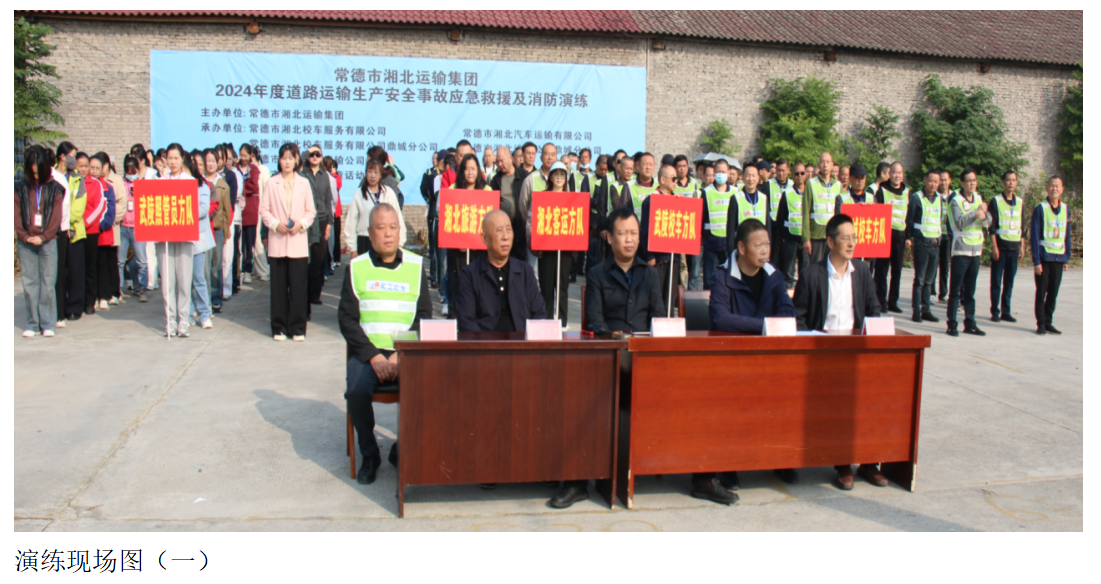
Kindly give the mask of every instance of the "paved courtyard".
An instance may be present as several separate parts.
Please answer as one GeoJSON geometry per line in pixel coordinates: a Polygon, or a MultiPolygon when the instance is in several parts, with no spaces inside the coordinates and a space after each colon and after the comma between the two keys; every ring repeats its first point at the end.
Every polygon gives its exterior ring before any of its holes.
{"type": "MultiPolygon", "coordinates": [[[[488,493],[475,486],[410,488],[406,498],[406,519],[397,519],[396,470],[385,461],[375,484],[363,487],[350,478],[345,450],[344,345],[335,319],[342,273],[327,281],[322,306],[315,306],[305,344],[270,340],[268,288],[257,280],[228,302],[211,331],[193,327],[190,339],[163,339],[164,311],[159,289],[145,305],[134,300],[71,324],[53,339],[19,337],[26,320],[20,280],[15,278],[14,342],[14,522],[16,531],[176,531],[569,530],[878,531],[1079,531],[1083,529],[1083,271],[1071,270],[1064,279],[1055,321],[1063,336],[1034,335],[1032,271],[1023,268],[1016,279],[1015,324],[989,322],[989,271],[981,270],[976,309],[986,338],[945,336],[944,325],[897,320],[900,329],[933,336],[925,361],[917,492],[874,487],[860,480],[850,493],[834,488],[830,468],[802,469],[798,486],[783,485],[771,472],[742,473],[741,503],[728,508],[688,497],[689,476],[644,477],[637,482],[636,510],[609,509],[591,487],[592,499],[560,512],[544,506],[554,490],[537,484],[502,485],[488,493]]],[[[384,454],[397,436],[397,405],[379,405],[377,434],[384,454]]],[[[579,323],[578,286],[571,286],[571,323],[579,323]]],[[[904,272],[902,308],[908,312],[912,271],[904,272]]],[[[933,309],[943,321],[944,304],[933,309]]]]}

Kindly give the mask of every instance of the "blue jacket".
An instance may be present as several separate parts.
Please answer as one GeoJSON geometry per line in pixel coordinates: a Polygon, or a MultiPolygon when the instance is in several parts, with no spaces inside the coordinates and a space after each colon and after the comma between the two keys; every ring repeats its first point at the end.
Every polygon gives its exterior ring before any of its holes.
{"type": "Polygon", "coordinates": [[[764,268],[767,275],[761,294],[761,302],[757,304],[749,287],[741,280],[741,274],[736,261],[737,251],[735,251],[715,274],[711,283],[711,292],[709,304],[709,313],[712,329],[722,331],[761,334],[765,317],[796,317],[793,301],[787,294],[784,274],[767,263],[764,268]]]}
{"type": "MultiPolygon", "coordinates": [[[[495,282],[487,255],[482,255],[462,269],[459,277],[458,296],[456,304],[459,331],[495,331],[501,309],[495,282]]],[[[514,258],[509,259],[508,290],[509,306],[516,332],[526,331],[526,319],[547,319],[545,302],[539,290],[534,270],[528,262],[514,258]]]]}
{"type": "Polygon", "coordinates": [[[1042,204],[1036,206],[1032,214],[1029,242],[1034,265],[1040,265],[1044,262],[1052,262],[1065,263],[1069,262],[1071,248],[1071,224],[1069,215],[1070,211],[1065,202],[1061,201],[1060,205],[1065,209],[1066,217],[1064,254],[1053,254],[1048,252],[1041,246],[1040,242],[1043,237],[1044,219],[1042,204]]]}
{"type": "MultiPolygon", "coordinates": [[[[103,196],[106,201],[106,208],[100,222],[100,233],[109,232],[113,227],[116,216],[116,196],[112,187],[108,184],[106,180],[102,180],[103,187],[103,196]]],[[[117,246],[120,242],[116,241],[113,243],[117,246]]]]}

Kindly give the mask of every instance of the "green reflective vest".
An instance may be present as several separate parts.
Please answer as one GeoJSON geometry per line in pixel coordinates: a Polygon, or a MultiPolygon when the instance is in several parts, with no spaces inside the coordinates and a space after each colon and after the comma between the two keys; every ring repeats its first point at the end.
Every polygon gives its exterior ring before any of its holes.
{"type": "Polygon", "coordinates": [[[1066,253],[1065,245],[1066,221],[1067,216],[1066,205],[1061,203],[1058,210],[1053,209],[1046,199],[1041,205],[1044,214],[1043,237],[1040,242],[1047,252],[1054,255],[1060,255],[1066,253]]]}
{"type": "Polygon", "coordinates": [[[359,302],[360,324],[374,346],[379,349],[393,350],[392,331],[409,331],[415,317],[422,273],[422,257],[407,251],[402,251],[402,261],[394,270],[375,266],[369,252],[353,259],[350,268],[354,292],[359,302]]]}
{"type": "Polygon", "coordinates": [[[598,180],[593,173],[586,174],[579,171],[570,175],[568,185],[568,189],[573,192],[588,192],[591,196],[594,192],[598,180]]]}
{"type": "Polygon", "coordinates": [[[784,223],[784,227],[786,227],[792,235],[802,236],[803,202],[803,196],[792,188],[791,192],[785,198],[788,210],[788,216],[784,223]]]}
{"type": "Polygon", "coordinates": [[[704,225],[705,230],[717,237],[725,238],[727,233],[726,229],[727,223],[729,205],[731,196],[738,193],[733,187],[728,186],[727,192],[721,192],[716,189],[714,185],[704,188],[704,195],[708,211],[708,222],[704,225]]]}
{"type": "MultiPolygon", "coordinates": [[[[963,228],[962,233],[953,233],[953,237],[962,238],[965,244],[970,245],[981,245],[983,241],[982,221],[976,221],[967,227],[963,228]]],[[[981,203],[981,196],[975,191],[972,202],[968,202],[962,194],[958,196],[953,197],[952,201],[961,212],[961,216],[973,210],[978,208],[981,203]]]]}
{"type": "Polygon", "coordinates": [[[786,193],[794,193],[794,183],[789,179],[782,187],[775,178],[768,181],[769,186],[770,212],[771,221],[776,221],[777,219],[781,196],[786,193]]]}
{"type": "Polygon", "coordinates": [[[537,170],[532,173],[533,178],[532,193],[536,192],[543,191],[547,190],[547,183],[546,181],[538,170],[537,170]]]}
{"type": "Polygon", "coordinates": [[[680,196],[693,196],[696,192],[700,190],[700,183],[698,179],[689,176],[688,184],[682,187],[675,183],[674,186],[674,194],[680,196]]]}
{"type": "Polygon", "coordinates": [[[1022,214],[1021,210],[1023,205],[1018,197],[1014,197],[1014,201],[1017,205],[1010,205],[1004,197],[1004,195],[997,195],[995,199],[997,206],[999,227],[994,233],[1003,240],[1016,242],[1021,240],[1022,230],[1022,214]]]}
{"type": "Polygon", "coordinates": [[[656,191],[658,187],[656,177],[652,186],[647,187],[639,185],[635,179],[628,183],[630,190],[635,214],[641,216],[643,203],[649,195],[656,191]]]}
{"type": "Polygon", "coordinates": [[[735,193],[733,199],[737,207],[737,221],[739,225],[744,221],[748,219],[755,219],[766,225],[766,215],[769,205],[767,199],[761,191],[757,190],[757,204],[750,203],[747,195],[742,189],[735,193]]]}
{"type": "Polygon", "coordinates": [[[904,187],[901,195],[896,195],[885,187],[882,187],[884,203],[892,205],[892,230],[905,231],[905,223],[910,195],[908,188],[904,187]]]}
{"type": "Polygon", "coordinates": [[[812,204],[812,208],[810,211],[810,219],[819,225],[825,226],[833,215],[832,208],[836,202],[836,198],[840,193],[840,183],[837,181],[832,182],[828,187],[824,185],[819,181],[818,177],[814,177],[807,181],[805,189],[809,192],[812,204]]]}
{"type": "Polygon", "coordinates": [[[943,208],[939,194],[934,195],[932,203],[925,196],[918,194],[922,207],[922,213],[921,222],[912,224],[913,229],[921,231],[924,237],[928,239],[936,239],[941,235],[942,215],[943,208]]]}

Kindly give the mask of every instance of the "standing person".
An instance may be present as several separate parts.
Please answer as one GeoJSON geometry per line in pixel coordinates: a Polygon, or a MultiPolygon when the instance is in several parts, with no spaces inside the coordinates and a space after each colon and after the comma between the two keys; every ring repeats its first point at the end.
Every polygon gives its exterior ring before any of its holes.
{"type": "Polygon", "coordinates": [[[187,172],[199,180],[198,198],[199,206],[198,214],[199,238],[193,246],[192,261],[192,289],[190,310],[188,318],[189,325],[194,325],[197,321],[204,330],[213,328],[211,319],[212,313],[210,295],[208,284],[206,252],[214,246],[215,242],[209,220],[212,194],[212,186],[204,177],[205,158],[200,151],[198,158],[193,156],[191,165],[187,167],[187,172]]]}
{"type": "MultiPolygon", "coordinates": [[[[258,232],[255,242],[253,252],[253,272],[261,281],[265,282],[269,280],[269,269],[264,244],[264,240],[266,237],[266,232],[263,228],[262,222],[258,222],[258,232]]],[[[258,197],[262,200],[265,184],[272,174],[262,162],[263,158],[259,147],[253,145],[253,150],[252,163],[256,166],[259,171],[258,189],[258,197]]]]}
{"type": "Polygon", "coordinates": [[[498,170],[496,166],[497,162],[497,158],[492,147],[487,145],[484,150],[482,166],[484,168],[487,182],[491,181],[498,170]]]}
{"type": "Polygon", "coordinates": [[[832,179],[833,161],[830,152],[824,152],[820,155],[817,169],[818,175],[807,181],[803,197],[803,215],[802,236],[804,252],[809,258],[810,264],[822,261],[827,253],[825,238],[825,226],[833,215],[832,211],[835,204],[836,196],[840,194],[840,184],[832,179]]]}
{"type": "Polygon", "coordinates": [[[947,335],[958,336],[956,315],[961,302],[965,311],[964,333],[985,337],[985,332],[979,329],[975,320],[975,292],[983,244],[983,227],[989,227],[991,222],[987,214],[987,206],[977,192],[977,173],[969,168],[960,175],[962,191],[953,198],[949,208],[951,214],[949,220],[953,236],[949,296],[947,308],[947,335]]]}
{"type": "MultiPolygon", "coordinates": [[[[428,228],[429,242],[429,252],[428,259],[430,268],[429,273],[429,287],[437,290],[442,279],[442,272],[438,257],[438,224],[437,203],[438,191],[434,187],[435,179],[442,173],[447,152],[446,150],[441,150],[433,154],[433,166],[426,170],[422,177],[420,191],[426,204],[426,220],[428,228]]],[[[348,241],[347,245],[351,248],[355,243],[348,241]]]]}
{"type": "Polygon", "coordinates": [[[113,282],[117,275],[117,247],[114,233],[115,215],[118,209],[116,202],[117,194],[111,184],[106,180],[110,164],[108,156],[102,151],[89,158],[89,176],[86,181],[98,183],[106,206],[103,217],[100,222],[100,230],[97,239],[95,279],[96,287],[94,296],[97,309],[108,310],[112,298],[113,282]]]}
{"type": "MultiPolygon", "coordinates": [[[[65,328],[65,297],[68,257],[70,241],[73,196],[67,179],[60,169],[64,167],[64,160],[58,160],[65,154],[57,155],[54,150],[44,147],[44,151],[47,157],[47,163],[50,168],[51,179],[63,188],[61,218],[55,240],[57,249],[57,272],[55,276],[55,300],[57,304],[56,321],[56,328],[65,328]]],[[[71,144],[66,143],[68,148],[76,150],[71,144]]]]}
{"type": "MultiPolygon", "coordinates": [[[[380,182],[384,166],[382,161],[372,158],[367,163],[365,175],[350,202],[348,212],[345,218],[343,240],[349,244],[349,255],[353,259],[367,252],[370,248],[370,227],[369,220],[371,208],[382,202],[388,203],[398,209],[397,197],[391,189],[380,182]]],[[[406,237],[404,218],[400,210],[397,210],[398,215],[401,220],[399,237],[406,237]]]]}
{"type": "MultiPolygon", "coordinates": [[[[777,186],[777,190],[782,191],[777,201],[778,205],[774,229],[780,236],[772,241],[772,245],[780,247],[779,262],[778,267],[784,275],[787,290],[793,290],[796,284],[796,274],[801,272],[808,264],[803,243],[803,205],[807,175],[806,166],[798,161],[791,169],[791,189],[783,189],[777,186]]],[[[787,165],[778,165],[778,170],[783,171],[787,165]]]]}
{"type": "Polygon", "coordinates": [[[221,144],[216,147],[216,152],[220,152],[220,156],[224,167],[221,174],[230,191],[231,213],[230,229],[225,232],[225,243],[222,250],[223,300],[228,300],[239,290],[239,276],[238,272],[239,252],[239,244],[241,229],[241,221],[243,210],[243,193],[241,189],[243,180],[235,167],[234,158],[234,150],[225,144],[221,144]]]}
{"type": "MultiPolygon", "coordinates": [[[[464,267],[486,253],[480,250],[470,250],[469,257],[466,249],[447,249],[447,269],[448,273],[446,280],[448,305],[448,315],[456,315],[458,295],[459,277],[464,267]]],[[[456,179],[449,188],[457,190],[490,190],[486,184],[476,156],[471,149],[471,153],[466,154],[459,164],[456,179]]]]}
{"type": "Polygon", "coordinates": [[[271,321],[273,340],[285,341],[289,332],[295,342],[305,341],[306,323],[308,306],[307,277],[309,246],[307,231],[316,218],[315,198],[308,178],[296,172],[301,162],[297,145],[287,142],[279,150],[279,173],[267,181],[261,207],[257,210],[268,230],[267,250],[271,272],[271,321]]]}
{"type": "Polygon", "coordinates": [[[203,152],[205,165],[206,179],[209,185],[213,185],[211,201],[211,207],[214,211],[211,220],[211,227],[214,240],[214,247],[207,251],[207,270],[210,274],[209,285],[212,311],[220,314],[224,302],[223,267],[222,259],[227,234],[231,234],[233,207],[231,201],[230,190],[226,181],[219,171],[222,165],[218,149],[208,149],[203,152]]]}
{"type": "MultiPolygon", "coordinates": [[[[537,171],[529,172],[522,181],[520,192],[520,210],[525,218],[525,246],[528,251],[528,259],[533,268],[537,268],[538,258],[537,254],[530,250],[531,230],[531,200],[533,192],[547,190],[550,169],[557,161],[557,147],[548,141],[543,147],[540,160],[542,165],[537,171]]],[[[526,165],[528,149],[525,145],[525,163],[526,165]]],[[[537,269],[537,273],[541,274],[542,270],[537,269]]]]}
{"type": "Polygon", "coordinates": [[[45,337],[54,337],[57,318],[56,285],[55,280],[57,272],[57,249],[56,238],[64,217],[62,210],[65,194],[64,187],[52,179],[49,153],[41,145],[34,145],[24,152],[24,178],[16,185],[14,213],[17,247],[28,320],[23,336],[29,338],[41,333],[45,337]]]}
{"type": "Polygon", "coordinates": [[[1017,322],[1011,313],[1011,300],[1020,252],[1022,228],[1022,209],[1023,205],[1015,195],[1018,184],[1017,174],[1011,170],[1005,172],[1002,177],[1004,192],[991,199],[989,213],[991,220],[990,231],[993,242],[992,248],[990,289],[991,305],[991,321],[996,322],[1002,321],[1017,322]]]}
{"type": "Polygon", "coordinates": [[[778,220],[781,200],[784,199],[784,195],[791,192],[794,187],[793,183],[790,179],[790,169],[789,161],[785,158],[780,158],[775,165],[775,175],[759,186],[768,198],[769,204],[769,214],[772,226],[772,255],[771,263],[775,266],[780,266],[780,257],[783,247],[780,243],[783,238],[784,227],[778,220]]]}
{"type": "Polygon", "coordinates": [[[943,207],[938,191],[941,173],[931,169],[925,176],[923,189],[912,195],[909,202],[905,226],[906,248],[912,248],[914,275],[912,295],[912,321],[917,322],[927,321],[935,323],[940,321],[931,313],[930,298],[934,285],[940,244],[943,207]]]}
{"type": "Polygon", "coordinates": [[[948,279],[950,271],[951,247],[952,237],[949,229],[948,220],[950,199],[958,192],[951,190],[951,174],[946,170],[942,170],[940,187],[938,191],[942,206],[942,234],[938,262],[938,279],[939,283],[937,301],[942,303],[946,301],[948,286],[948,279]]]}
{"type": "MultiPolygon", "coordinates": [[[[189,337],[188,324],[191,301],[194,242],[157,242],[156,252],[163,279],[161,289],[167,312],[167,336],[189,337]]],[[[197,182],[199,192],[206,188],[205,181],[186,172],[184,159],[189,155],[179,143],[173,143],[168,146],[166,158],[167,168],[162,180],[192,180],[197,182]]]]}
{"type": "Polygon", "coordinates": [[[750,219],[755,219],[763,224],[772,236],[771,219],[769,212],[769,203],[766,196],[758,190],[759,180],[759,169],[755,166],[746,165],[743,177],[744,187],[734,193],[728,212],[726,225],[727,229],[727,249],[734,249],[734,236],[741,222],[750,219]]]}
{"type": "MultiPolygon", "coordinates": [[[[307,160],[303,167],[303,176],[308,179],[312,188],[316,213],[315,221],[309,226],[308,233],[309,239],[308,298],[311,305],[322,305],[321,294],[324,283],[324,249],[332,227],[332,196],[330,178],[321,165],[323,154],[321,148],[317,143],[308,147],[307,160]]],[[[308,307],[308,315],[313,309],[308,307]]]]}
{"type": "MultiPolygon", "coordinates": [[[[586,262],[586,276],[591,269],[603,261],[607,254],[605,235],[601,234],[607,232],[604,228],[607,209],[608,191],[614,177],[609,175],[609,156],[601,155],[597,158],[595,171],[590,179],[595,185],[590,198],[590,234],[586,262]]],[[[587,149],[581,152],[582,161],[585,159],[587,149]]]]}
{"type": "Polygon", "coordinates": [[[637,173],[633,182],[627,183],[631,194],[634,211],[638,215],[642,212],[642,208],[644,200],[659,187],[659,177],[655,177],[655,160],[652,154],[646,152],[639,155],[639,162],[635,165],[637,173]]]}
{"type": "Polygon", "coordinates": [[[341,228],[341,220],[343,213],[342,204],[339,194],[342,188],[342,177],[338,171],[338,162],[329,156],[327,156],[323,159],[326,169],[330,174],[335,182],[334,199],[334,213],[333,226],[331,240],[332,245],[331,256],[332,262],[330,271],[334,270],[340,266],[341,262],[341,250],[343,238],[343,234],[341,228]]]}
{"type": "MultiPolygon", "coordinates": [[[[847,204],[868,204],[874,201],[874,191],[870,191],[865,188],[866,171],[862,164],[858,162],[850,168],[850,182],[847,190],[842,192],[836,199],[835,208],[835,216],[842,213],[842,205],[847,204]]],[[[874,265],[874,258],[858,258],[866,263],[870,270],[874,265]]]]}
{"type": "MultiPolygon", "coordinates": [[[[130,194],[123,178],[116,171],[113,160],[108,155],[108,163],[104,167],[104,179],[111,185],[116,197],[114,223],[112,229],[112,239],[116,254],[116,258],[110,258],[112,262],[116,261],[118,248],[121,240],[121,224],[124,219],[127,209],[131,207],[130,194]]],[[[109,304],[117,305],[121,302],[122,296],[121,284],[122,272],[111,271],[110,280],[111,284],[109,304]]]]}
{"type": "Polygon", "coordinates": [[[680,283],[680,265],[679,254],[657,253],[649,251],[649,239],[648,228],[651,194],[673,195],[676,172],[673,166],[663,166],[660,170],[657,179],[658,189],[650,194],[646,195],[641,205],[639,255],[650,265],[657,269],[660,280],[662,299],[665,307],[669,307],[672,300],[671,294],[680,283]]]}
{"type": "Polygon", "coordinates": [[[120,236],[117,255],[118,267],[121,275],[126,266],[128,253],[132,248],[137,271],[132,283],[134,287],[133,295],[138,298],[139,302],[148,302],[148,296],[146,289],[148,285],[148,277],[145,242],[137,243],[134,233],[135,224],[134,219],[135,204],[133,197],[133,185],[136,180],[144,180],[141,173],[139,160],[133,156],[125,156],[124,161],[124,185],[127,197],[126,211],[120,224],[120,236]]]}
{"type": "Polygon", "coordinates": [[[703,194],[708,220],[704,222],[702,239],[703,251],[703,267],[704,289],[711,289],[712,280],[719,265],[726,261],[727,253],[728,216],[731,200],[736,190],[729,182],[729,164],[725,159],[719,159],[714,164],[713,184],[705,188],[703,194]]]}
{"type": "Polygon", "coordinates": [[[240,268],[241,274],[240,283],[248,284],[252,282],[253,260],[258,220],[260,171],[252,161],[254,151],[251,145],[246,143],[241,145],[238,167],[244,177],[243,184],[244,207],[242,213],[242,231],[240,248],[241,260],[240,268]]]}
{"type": "Polygon", "coordinates": [[[1068,208],[1060,202],[1064,187],[1063,179],[1058,176],[1051,176],[1046,187],[1047,198],[1034,209],[1030,226],[1030,247],[1033,260],[1036,288],[1034,307],[1037,324],[1037,334],[1062,334],[1052,323],[1063,272],[1067,271],[1072,247],[1071,227],[1068,208]]]}
{"type": "Polygon", "coordinates": [[[83,178],[76,170],[76,147],[67,142],[62,142],[58,147],[58,170],[64,172],[60,180],[54,174],[54,180],[66,185],[70,204],[70,211],[67,218],[62,219],[62,225],[67,227],[69,237],[64,279],[61,278],[59,266],[58,285],[58,326],[62,327],[65,320],[79,320],[84,312],[85,266],[85,246],[86,234],[84,216],[87,200],[83,178]]]}
{"type": "Polygon", "coordinates": [[[869,187],[872,191],[873,196],[876,194],[883,183],[887,183],[890,179],[890,173],[891,163],[884,161],[877,164],[875,171],[875,177],[869,181],[869,187]]]}
{"type": "Polygon", "coordinates": [[[890,166],[889,181],[881,185],[874,200],[879,204],[888,204],[892,205],[891,240],[890,258],[878,258],[875,264],[874,277],[880,306],[889,312],[903,313],[897,304],[900,293],[901,273],[905,248],[905,219],[910,197],[909,189],[903,184],[904,170],[901,163],[895,162],[890,166]],[[888,289],[888,272],[890,272],[890,285],[888,289]]]}
{"type": "Polygon", "coordinates": [[[91,175],[88,155],[79,151],[76,156],[77,169],[86,193],[86,204],[83,216],[86,238],[84,244],[84,285],[83,301],[85,314],[94,314],[98,303],[97,265],[99,252],[98,243],[101,225],[108,208],[108,202],[105,196],[103,183],[97,178],[91,175]]]}
{"type": "MultiPolygon", "coordinates": [[[[475,155],[474,149],[468,141],[464,139],[457,143],[454,155],[457,164],[463,160],[468,155],[475,155]]],[[[455,168],[446,168],[442,174],[440,188],[443,189],[451,188],[451,186],[457,179],[459,171],[455,168]]]]}
{"type": "MultiPolygon", "coordinates": [[[[574,252],[535,251],[538,261],[538,279],[540,290],[546,305],[546,313],[554,316],[556,299],[558,308],[558,316],[562,324],[562,331],[568,330],[568,288],[570,281],[570,271],[574,262],[574,252]],[[559,257],[562,261],[559,268],[559,257]]],[[[568,170],[562,162],[554,162],[551,166],[546,186],[543,190],[549,192],[567,192],[568,170]]]]}
{"type": "Polygon", "coordinates": [[[841,192],[847,192],[850,188],[849,184],[850,178],[850,166],[840,166],[837,175],[837,179],[841,186],[841,192]]]}
{"type": "MultiPolygon", "coordinates": [[[[523,215],[520,211],[519,189],[514,188],[516,171],[512,163],[513,158],[505,145],[498,149],[496,158],[497,166],[497,172],[490,181],[489,189],[500,193],[500,209],[508,215],[514,234],[523,232],[523,215]]],[[[526,262],[526,245],[518,245],[514,239],[510,244],[509,251],[510,256],[526,262]]]]}
{"type": "Polygon", "coordinates": [[[535,164],[539,150],[537,146],[529,141],[524,143],[521,149],[522,157],[522,163],[516,167],[516,180],[522,184],[526,177],[535,171],[535,164]]]}

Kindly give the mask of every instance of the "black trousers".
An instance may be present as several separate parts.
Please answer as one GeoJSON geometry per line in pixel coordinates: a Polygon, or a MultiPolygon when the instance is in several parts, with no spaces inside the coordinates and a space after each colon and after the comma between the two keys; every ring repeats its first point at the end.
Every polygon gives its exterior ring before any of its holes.
{"type": "Polygon", "coordinates": [[[257,227],[256,225],[242,226],[242,245],[241,254],[242,258],[241,269],[242,272],[251,274],[253,267],[253,259],[257,227]]]}
{"type": "Polygon", "coordinates": [[[66,307],[66,299],[68,263],[69,241],[68,232],[64,230],[58,234],[56,239],[57,243],[57,269],[55,291],[55,295],[57,303],[57,320],[66,320],[67,316],[66,307]]]}
{"type": "Polygon", "coordinates": [[[334,218],[333,231],[335,235],[331,255],[332,262],[339,262],[341,258],[341,243],[340,218],[334,218]]]}
{"type": "Polygon", "coordinates": [[[1042,275],[1034,276],[1036,284],[1035,309],[1035,314],[1038,326],[1051,325],[1056,306],[1056,302],[1063,275],[1064,263],[1058,262],[1042,262],[1042,275]]]}
{"type": "Polygon", "coordinates": [[[937,295],[939,300],[944,300],[948,294],[948,287],[950,271],[951,249],[951,238],[946,233],[942,233],[938,258],[939,286],[937,295]]]}
{"type": "Polygon", "coordinates": [[[64,311],[58,314],[64,315],[66,319],[79,319],[85,308],[84,297],[86,287],[85,264],[85,246],[88,239],[83,239],[79,241],[69,243],[68,248],[66,283],[65,294],[61,295],[65,300],[64,311]]]}
{"type": "Polygon", "coordinates": [[[118,280],[117,246],[98,246],[97,253],[97,298],[100,300],[109,300],[114,294],[115,281],[118,280]]]}
{"type": "Polygon", "coordinates": [[[938,266],[939,244],[915,246],[912,249],[915,274],[914,275],[912,294],[912,309],[914,317],[930,312],[930,299],[938,266]]]}
{"type": "Polygon", "coordinates": [[[85,240],[85,287],[84,296],[85,312],[93,311],[99,294],[97,282],[99,249],[98,242],[98,234],[94,234],[88,236],[85,240]]]}
{"type": "MultiPolygon", "coordinates": [[[[538,261],[538,277],[540,290],[545,302],[548,320],[554,317],[555,297],[555,277],[557,269],[559,253],[554,251],[542,251],[538,261]]],[[[573,252],[561,252],[561,267],[559,281],[558,315],[563,327],[567,326],[568,316],[568,291],[570,271],[574,263],[573,252]]]]}
{"type": "MultiPolygon", "coordinates": [[[[381,384],[374,370],[369,363],[363,363],[354,356],[348,358],[346,369],[346,392],[344,396],[347,401],[347,410],[358,435],[358,444],[364,460],[380,457],[379,448],[374,434],[375,420],[372,401],[374,393],[381,384]]],[[[382,351],[381,355],[388,357],[391,351],[382,351]]]]}
{"type": "MultiPolygon", "coordinates": [[[[666,314],[670,314],[670,261],[657,262],[655,266],[659,275],[659,279],[663,301],[666,309],[666,314]]],[[[680,263],[679,259],[675,259],[672,270],[673,282],[672,284],[674,295],[676,286],[681,285],[680,278],[680,263]]],[[[678,258],[675,253],[673,258],[678,258]]],[[[663,317],[666,315],[659,315],[663,317]]]]}
{"type": "Polygon", "coordinates": [[[1011,316],[1011,301],[1015,278],[1017,272],[1020,250],[1007,251],[999,247],[999,259],[991,261],[991,278],[990,283],[991,305],[991,315],[997,317],[1004,315],[1011,316]]]}
{"type": "MultiPolygon", "coordinates": [[[[459,274],[464,267],[469,263],[467,260],[467,252],[456,249],[447,249],[447,263],[446,267],[447,275],[447,297],[449,318],[455,318],[457,314],[457,305],[459,281],[459,274]]],[[[469,250],[470,263],[474,261],[482,255],[488,253],[484,250],[469,250]]]]}
{"type": "Polygon", "coordinates": [[[975,314],[975,292],[980,263],[980,256],[952,256],[951,263],[950,284],[947,311],[948,329],[957,328],[958,323],[956,318],[958,309],[962,303],[965,312],[964,327],[976,327],[975,314]]]}
{"type": "Polygon", "coordinates": [[[306,294],[307,282],[307,258],[273,258],[269,256],[270,274],[271,320],[272,334],[304,335],[306,330],[306,318],[308,303],[306,294]]]}
{"type": "Polygon", "coordinates": [[[777,240],[778,245],[772,247],[780,249],[778,266],[785,277],[786,287],[792,290],[795,286],[797,273],[807,266],[805,251],[801,241],[793,240],[782,240],[777,240]]]}
{"type": "Polygon", "coordinates": [[[811,241],[812,245],[812,251],[809,259],[807,259],[808,265],[819,262],[826,259],[829,250],[825,239],[818,240],[813,238],[811,241]]]}
{"type": "Polygon", "coordinates": [[[309,245],[308,272],[308,296],[310,300],[320,300],[321,292],[324,284],[325,268],[325,263],[324,259],[325,253],[326,241],[320,241],[309,245]]]}
{"type": "Polygon", "coordinates": [[[905,232],[892,229],[891,240],[891,252],[889,258],[877,258],[875,263],[874,280],[878,299],[882,310],[896,306],[900,295],[901,273],[905,248],[905,232]],[[890,282],[889,289],[887,278],[890,270],[890,282]]]}

